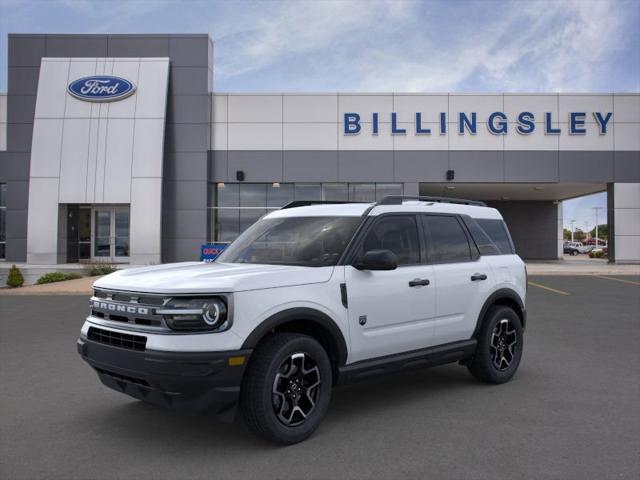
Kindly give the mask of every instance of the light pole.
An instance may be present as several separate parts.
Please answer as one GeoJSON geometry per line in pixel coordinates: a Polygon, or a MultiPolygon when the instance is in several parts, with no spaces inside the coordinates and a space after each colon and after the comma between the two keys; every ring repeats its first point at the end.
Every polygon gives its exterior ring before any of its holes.
{"type": "Polygon", "coordinates": [[[595,235],[596,239],[595,242],[595,247],[598,248],[598,211],[603,209],[603,207],[597,207],[595,206],[591,208],[595,211],[595,220],[596,218],[595,225],[595,235]]]}
{"type": "Polygon", "coordinates": [[[574,226],[576,222],[576,220],[572,220],[570,221],[571,227],[571,242],[574,242],[574,226]]]}

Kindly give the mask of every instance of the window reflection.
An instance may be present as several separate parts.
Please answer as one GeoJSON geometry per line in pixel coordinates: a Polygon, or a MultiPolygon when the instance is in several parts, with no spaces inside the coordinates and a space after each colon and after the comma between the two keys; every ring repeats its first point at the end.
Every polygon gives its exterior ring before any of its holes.
{"type": "Polygon", "coordinates": [[[372,202],[379,200],[388,195],[402,195],[404,186],[400,183],[299,183],[216,183],[210,185],[209,198],[210,226],[209,241],[226,243],[232,241],[265,214],[296,200],[305,201],[339,201],[372,202]]]}

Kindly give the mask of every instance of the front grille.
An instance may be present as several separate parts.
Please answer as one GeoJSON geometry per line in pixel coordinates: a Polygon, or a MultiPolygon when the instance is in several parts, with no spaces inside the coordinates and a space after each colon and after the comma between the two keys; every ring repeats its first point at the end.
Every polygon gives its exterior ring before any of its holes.
{"type": "Polygon", "coordinates": [[[108,345],[132,350],[143,351],[146,349],[146,344],[147,338],[143,336],[133,335],[101,329],[93,327],[90,327],[88,331],[88,339],[100,343],[108,345]]]}
{"type": "Polygon", "coordinates": [[[90,314],[94,317],[116,322],[148,327],[165,330],[168,330],[162,315],[156,314],[156,310],[162,307],[167,297],[154,295],[145,295],[137,293],[118,292],[95,289],[94,295],[90,301],[90,314]]]}

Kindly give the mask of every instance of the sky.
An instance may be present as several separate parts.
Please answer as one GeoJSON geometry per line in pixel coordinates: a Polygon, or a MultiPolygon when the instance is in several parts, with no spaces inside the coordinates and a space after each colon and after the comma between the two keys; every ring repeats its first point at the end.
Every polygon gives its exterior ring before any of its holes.
{"type": "MultiPolygon", "coordinates": [[[[297,91],[524,92],[640,92],[640,0],[556,0],[552,1],[446,0],[423,1],[385,0],[242,1],[160,0],[0,0],[0,91],[6,91],[7,33],[208,33],[214,41],[214,90],[236,92],[297,91]]],[[[587,221],[585,208],[595,202],[603,203],[603,194],[592,200],[582,199],[564,203],[580,205],[579,212],[568,212],[580,222],[587,221]]]]}

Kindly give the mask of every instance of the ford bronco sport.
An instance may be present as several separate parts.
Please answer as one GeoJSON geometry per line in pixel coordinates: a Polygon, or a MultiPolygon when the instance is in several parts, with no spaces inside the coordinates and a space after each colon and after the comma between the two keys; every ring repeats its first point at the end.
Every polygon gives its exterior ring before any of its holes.
{"type": "Polygon", "coordinates": [[[238,405],[249,428],[269,440],[285,444],[300,442],[311,435],[326,414],[334,385],[409,368],[459,362],[481,381],[498,384],[512,379],[522,358],[525,321],[526,272],[499,212],[479,202],[433,197],[388,197],[374,204],[295,202],[264,216],[236,239],[213,263],[190,262],[126,269],[96,280],[89,313],[77,342],[78,350],[106,386],[150,403],[173,407],[207,408],[232,419],[238,405]]]}

